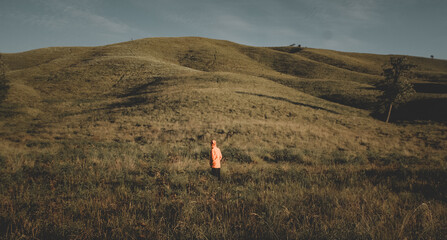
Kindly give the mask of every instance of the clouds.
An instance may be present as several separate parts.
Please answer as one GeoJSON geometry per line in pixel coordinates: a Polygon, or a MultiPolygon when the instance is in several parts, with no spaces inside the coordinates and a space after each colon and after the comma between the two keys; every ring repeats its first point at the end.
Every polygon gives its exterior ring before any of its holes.
{"type": "Polygon", "coordinates": [[[100,45],[129,40],[133,37],[140,37],[147,36],[147,33],[124,22],[120,17],[108,16],[99,11],[104,3],[102,0],[95,0],[87,1],[81,0],[77,1],[59,0],[31,0],[29,1],[17,0],[12,4],[7,4],[5,9],[0,9],[1,17],[1,21],[9,24],[2,26],[2,32],[9,31],[15,33],[16,42],[6,42],[11,40],[0,38],[0,43],[2,48],[16,44],[15,50],[21,51],[35,48],[51,46],[84,45],[100,45]]]}
{"type": "Polygon", "coordinates": [[[69,23],[62,27],[68,27],[68,25],[77,29],[77,30],[91,32],[97,32],[111,34],[122,34],[140,32],[142,31],[128,25],[118,18],[113,18],[99,14],[95,11],[101,3],[100,1],[69,1],[47,0],[42,2],[52,12],[53,16],[58,16],[57,21],[69,23]]]}
{"type": "Polygon", "coordinates": [[[354,21],[351,23],[363,23],[368,22],[376,18],[377,4],[377,0],[351,0],[335,1],[331,1],[323,0],[320,6],[324,9],[326,14],[330,16],[330,20],[336,20],[340,19],[343,20],[354,21]]]}
{"type": "Polygon", "coordinates": [[[96,29],[101,29],[113,33],[117,33],[121,34],[135,31],[136,30],[125,24],[121,22],[112,20],[103,16],[96,14],[87,10],[83,10],[70,6],[68,6],[62,11],[68,15],[64,15],[63,19],[68,20],[72,19],[80,26],[85,26],[96,29]]]}
{"type": "Polygon", "coordinates": [[[315,29],[321,29],[321,34],[315,33],[316,36],[321,36],[320,41],[321,47],[325,48],[345,50],[350,48],[354,50],[360,47],[362,41],[360,36],[353,33],[358,29],[363,29],[368,28],[376,24],[377,15],[376,2],[371,0],[360,0],[356,1],[352,0],[335,1],[319,0],[316,6],[315,14],[312,18],[311,22],[315,29]]]}
{"type": "Polygon", "coordinates": [[[311,47],[348,51],[386,53],[396,53],[420,55],[434,54],[440,57],[439,50],[447,57],[447,50],[441,43],[447,41],[447,33],[441,30],[447,19],[442,9],[446,9],[447,2],[440,0],[397,0],[393,1],[379,0],[228,0],[129,0],[125,1],[113,0],[16,0],[3,2],[0,9],[0,25],[2,33],[19,34],[15,37],[21,40],[13,42],[2,34],[0,38],[0,47],[31,48],[55,45],[101,45],[129,40],[133,38],[175,36],[198,36],[223,39],[254,46],[269,46],[296,43],[311,47]],[[431,43],[430,47],[420,48],[414,46],[425,45],[424,41],[431,43]],[[423,36],[434,36],[430,40],[423,36]],[[430,49],[431,53],[425,53],[430,49]]]}

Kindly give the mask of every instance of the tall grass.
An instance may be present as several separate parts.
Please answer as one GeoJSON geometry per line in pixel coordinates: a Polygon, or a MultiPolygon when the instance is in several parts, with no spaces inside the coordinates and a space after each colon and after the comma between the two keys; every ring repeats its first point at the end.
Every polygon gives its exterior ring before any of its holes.
{"type": "MultiPolygon", "coordinates": [[[[207,161],[198,145],[193,151],[183,150],[173,150],[165,146],[143,146],[133,143],[108,143],[82,142],[66,144],[61,142],[56,151],[1,157],[1,197],[0,234],[3,239],[139,239],[147,238],[158,239],[372,239],[395,239],[399,237],[441,239],[447,234],[445,180],[447,170],[430,167],[402,166],[386,164],[381,167],[375,167],[369,163],[359,164],[346,163],[342,165],[322,164],[307,165],[292,161],[293,156],[283,150],[272,151],[271,156],[278,156],[278,163],[267,162],[247,163],[230,160],[224,163],[222,171],[223,180],[219,181],[210,175],[207,161]],[[415,210],[423,202],[431,212],[431,222],[418,223],[413,221],[419,231],[406,230],[415,210]],[[10,167],[21,162],[21,166],[10,167]]],[[[222,153],[234,156],[234,148],[222,153]]]]}

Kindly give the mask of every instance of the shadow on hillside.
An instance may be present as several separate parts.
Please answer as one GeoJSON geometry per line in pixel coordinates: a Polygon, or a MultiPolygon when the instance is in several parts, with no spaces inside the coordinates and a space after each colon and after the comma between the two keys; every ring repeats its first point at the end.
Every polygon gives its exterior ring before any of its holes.
{"type": "Polygon", "coordinates": [[[282,101],[284,101],[295,105],[307,107],[317,110],[321,110],[336,114],[340,114],[337,112],[324,108],[307,104],[302,103],[289,100],[289,99],[281,97],[277,97],[260,94],[250,93],[246,92],[236,91],[236,93],[241,94],[250,95],[267,98],[282,101]]]}
{"type": "Polygon", "coordinates": [[[446,84],[434,83],[414,83],[414,88],[416,92],[423,93],[447,93],[447,86],[446,84]]]}
{"type": "Polygon", "coordinates": [[[373,110],[376,105],[376,103],[373,98],[366,96],[360,97],[352,95],[342,94],[328,94],[319,96],[318,97],[329,101],[348,106],[366,110],[373,110]]]}
{"type": "Polygon", "coordinates": [[[162,84],[162,80],[170,79],[165,77],[153,77],[147,82],[125,90],[125,92],[121,94],[117,95],[118,102],[110,103],[103,107],[90,109],[86,109],[78,112],[68,112],[63,114],[63,116],[72,116],[80,114],[89,114],[100,111],[109,110],[113,110],[123,108],[130,108],[148,104],[153,103],[159,98],[148,94],[158,93],[159,91],[151,89],[162,84]]]}
{"type": "Polygon", "coordinates": [[[161,85],[163,80],[167,80],[170,78],[158,77],[154,77],[153,80],[147,83],[142,84],[129,89],[128,92],[118,96],[121,98],[123,98],[127,97],[140,95],[154,93],[158,91],[145,91],[150,87],[155,87],[161,85]]]}
{"type": "Polygon", "coordinates": [[[162,81],[171,79],[167,77],[153,77],[149,82],[142,84],[138,85],[127,90],[127,92],[118,96],[118,98],[126,100],[110,104],[103,108],[95,109],[96,110],[110,110],[120,108],[127,108],[132,107],[149,104],[150,103],[154,103],[158,98],[155,96],[148,96],[144,97],[140,95],[156,93],[160,91],[153,90],[149,90],[149,89],[157,86],[162,85],[162,81]]]}
{"type": "Polygon", "coordinates": [[[107,105],[107,107],[98,110],[110,110],[118,108],[128,108],[137,106],[144,105],[155,102],[157,98],[155,97],[130,97],[132,98],[127,98],[124,102],[120,102],[114,103],[107,105]]]}
{"type": "MultiPolygon", "coordinates": [[[[432,121],[444,123],[447,123],[447,98],[433,98],[429,99],[423,99],[413,100],[396,108],[393,109],[390,118],[390,122],[411,121],[432,121]]],[[[371,116],[377,119],[384,121],[386,118],[386,112],[381,112],[378,111],[371,113],[371,116]]]]}
{"type": "Polygon", "coordinates": [[[394,111],[391,116],[392,120],[397,121],[401,120],[405,121],[418,120],[428,120],[440,122],[447,122],[447,98],[433,98],[431,99],[427,99],[415,100],[411,101],[404,105],[403,105],[394,111]]]}
{"type": "Polygon", "coordinates": [[[125,97],[127,98],[121,97],[125,100],[108,104],[103,107],[85,109],[80,111],[66,112],[61,114],[60,116],[65,117],[78,115],[83,114],[87,114],[98,113],[101,111],[108,111],[110,114],[110,111],[116,110],[120,110],[124,112],[129,112],[128,108],[136,107],[144,105],[153,103],[158,100],[157,96],[144,97],[138,96],[134,96],[136,97],[125,97]]]}
{"type": "Polygon", "coordinates": [[[439,200],[442,201],[447,201],[447,196],[445,191],[439,191],[439,189],[445,189],[447,185],[444,180],[447,176],[447,172],[445,170],[437,169],[413,169],[400,168],[396,169],[378,169],[362,170],[363,174],[368,178],[373,185],[384,185],[394,192],[398,193],[403,192],[411,192],[420,194],[426,198],[439,200]],[[408,182],[412,182],[412,184],[408,184],[408,182]]]}

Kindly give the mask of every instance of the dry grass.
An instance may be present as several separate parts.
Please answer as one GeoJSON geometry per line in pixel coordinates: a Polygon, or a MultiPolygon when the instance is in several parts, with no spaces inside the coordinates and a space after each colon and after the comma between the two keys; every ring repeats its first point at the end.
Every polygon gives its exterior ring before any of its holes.
{"type": "MultiPolygon", "coordinates": [[[[446,128],[442,121],[408,122],[400,125],[386,124],[371,117],[369,107],[379,92],[371,86],[379,77],[380,67],[387,57],[369,54],[344,53],[315,49],[256,48],[228,42],[199,38],[161,38],[141,40],[95,48],[54,48],[4,55],[11,87],[6,100],[1,106],[0,129],[0,237],[6,239],[251,239],[393,239],[401,237],[429,239],[441,239],[447,234],[445,182],[447,153],[446,128]],[[222,170],[223,182],[216,182],[208,172],[208,141],[216,138],[227,160],[222,170]],[[430,212],[430,221],[420,222],[414,213],[423,208],[422,218],[430,212]]],[[[412,58],[419,66],[419,82],[424,84],[445,83],[446,63],[440,60],[412,58]]],[[[417,97],[434,100],[432,93],[423,92],[417,97]]],[[[436,98],[444,98],[445,93],[436,93],[436,98]]]]}
{"type": "MultiPolygon", "coordinates": [[[[223,169],[223,182],[218,182],[207,172],[206,159],[200,158],[200,152],[188,149],[169,150],[162,147],[119,144],[71,143],[60,144],[62,149],[54,153],[28,155],[23,158],[33,158],[34,162],[26,164],[15,170],[8,168],[2,170],[2,232],[4,238],[42,238],[46,239],[69,238],[146,238],[169,239],[175,238],[286,239],[319,239],[324,238],[353,239],[394,239],[400,235],[415,237],[442,239],[445,233],[445,193],[437,191],[446,187],[441,179],[445,178],[445,171],[429,168],[399,167],[375,167],[367,163],[308,166],[291,162],[273,163],[264,162],[250,163],[226,162],[223,169]],[[431,214],[429,223],[412,220],[415,211],[421,202],[425,203],[431,214]],[[418,231],[407,231],[409,224],[416,224],[418,231]]],[[[8,157],[5,164],[10,164],[8,157]]]]}

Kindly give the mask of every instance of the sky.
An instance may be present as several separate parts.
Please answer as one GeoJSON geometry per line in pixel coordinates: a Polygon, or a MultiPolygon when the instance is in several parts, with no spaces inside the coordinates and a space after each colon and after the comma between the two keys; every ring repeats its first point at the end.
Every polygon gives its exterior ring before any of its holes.
{"type": "Polygon", "coordinates": [[[39,48],[59,46],[98,46],[149,37],[171,37],[194,36],[226,40],[252,46],[282,46],[297,44],[307,47],[329,49],[341,51],[383,54],[398,54],[447,59],[447,0],[216,0],[0,0],[0,52],[5,53],[20,52],[39,48]]]}

